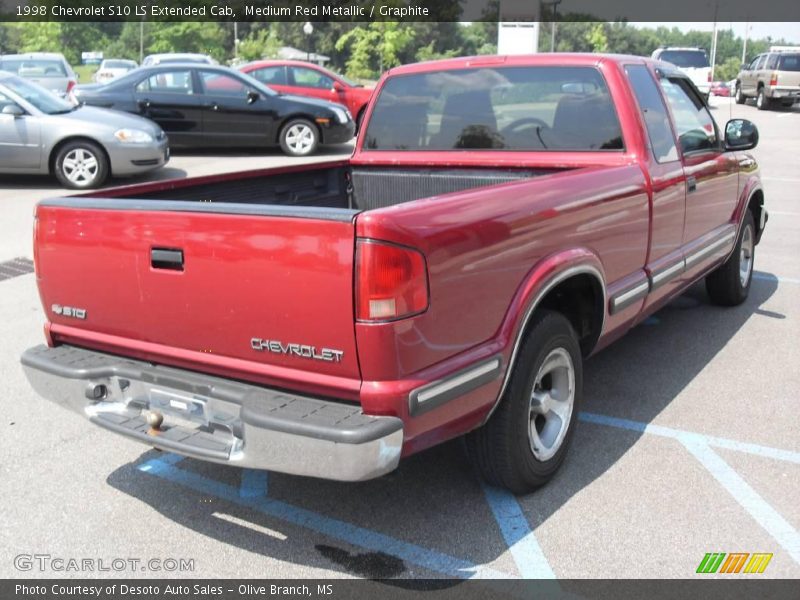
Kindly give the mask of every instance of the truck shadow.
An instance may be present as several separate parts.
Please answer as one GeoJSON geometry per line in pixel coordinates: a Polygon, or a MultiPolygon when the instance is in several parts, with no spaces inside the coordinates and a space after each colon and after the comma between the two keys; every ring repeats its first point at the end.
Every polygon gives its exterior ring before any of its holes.
{"type": "MultiPolygon", "coordinates": [[[[349,484],[270,473],[261,500],[274,506],[263,510],[251,503],[213,494],[216,483],[238,491],[242,470],[185,459],[175,467],[211,483],[208,494],[170,477],[154,477],[141,471],[141,464],[163,455],[149,450],[135,463],[121,467],[108,477],[109,485],[144,502],[169,519],[215,541],[304,568],[298,576],[313,577],[315,568],[370,578],[407,578],[440,577],[447,572],[445,559],[408,560],[413,552],[398,551],[399,545],[407,544],[478,565],[490,565],[503,573],[518,574],[504,540],[480,482],[469,463],[459,439],[404,460],[396,471],[378,480],[349,484]],[[319,527],[310,515],[317,515],[334,526],[319,527]],[[376,549],[376,540],[384,540],[385,546],[376,549]]],[[[742,306],[726,309],[710,306],[703,286],[698,284],[615,344],[585,363],[584,411],[650,424],[696,377],[754,314],[759,318],[782,318],[781,314],[761,309],[779,287],[777,277],[762,273],[754,281],[748,301],[742,306]]],[[[604,474],[635,445],[643,433],[580,422],[570,454],[558,475],[545,488],[517,500],[534,531],[578,493],[604,474]]],[[[259,572],[257,565],[245,571],[248,577],[259,572]]],[[[732,372],[729,377],[745,376],[732,372]]]]}

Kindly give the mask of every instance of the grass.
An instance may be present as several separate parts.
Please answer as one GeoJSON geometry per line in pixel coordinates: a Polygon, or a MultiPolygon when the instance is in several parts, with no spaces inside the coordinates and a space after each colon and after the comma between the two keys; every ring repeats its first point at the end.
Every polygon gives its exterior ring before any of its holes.
{"type": "Polygon", "coordinates": [[[72,68],[79,77],[78,83],[93,83],[92,77],[99,67],[99,65],[77,65],[72,68]]]}

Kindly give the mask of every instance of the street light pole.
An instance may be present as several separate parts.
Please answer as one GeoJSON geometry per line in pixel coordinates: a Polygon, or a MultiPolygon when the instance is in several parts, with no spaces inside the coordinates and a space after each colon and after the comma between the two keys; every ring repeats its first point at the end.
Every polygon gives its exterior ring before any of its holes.
{"type": "Polygon", "coordinates": [[[563,0],[553,0],[549,3],[552,5],[552,13],[551,34],[551,52],[555,52],[556,20],[557,22],[557,7],[563,0]]]}
{"type": "Polygon", "coordinates": [[[307,45],[307,62],[311,62],[310,57],[310,37],[313,32],[314,28],[311,22],[306,22],[303,26],[303,31],[308,38],[306,45],[307,45]]]}

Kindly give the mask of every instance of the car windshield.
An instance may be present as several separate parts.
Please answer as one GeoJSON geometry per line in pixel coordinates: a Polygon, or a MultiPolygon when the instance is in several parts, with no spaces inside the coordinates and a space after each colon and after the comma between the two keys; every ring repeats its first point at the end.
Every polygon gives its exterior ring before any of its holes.
{"type": "Polygon", "coordinates": [[[623,149],[622,135],[613,103],[602,75],[594,67],[500,67],[438,71],[392,77],[383,86],[370,118],[363,148],[367,150],[415,151],[468,150],[474,149],[526,151],[569,150],[582,151],[623,149]]]}
{"type": "Polygon", "coordinates": [[[107,60],[102,63],[102,68],[113,69],[130,69],[135,68],[136,65],[133,62],[124,60],[107,60]]]}
{"type": "Polygon", "coordinates": [[[67,75],[64,64],[60,60],[36,59],[0,59],[0,70],[11,72],[23,77],[66,77],[67,75]]]}
{"type": "Polygon", "coordinates": [[[31,82],[16,78],[2,79],[2,84],[10,91],[19,96],[45,114],[57,114],[69,112],[75,109],[73,105],[63,100],[44,88],[31,82]]]}
{"type": "Polygon", "coordinates": [[[661,53],[659,59],[666,62],[669,62],[681,68],[705,68],[711,66],[704,51],[680,50],[668,50],[661,53]]]}
{"type": "Polygon", "coordinates": [[[783,71],[800,71],[800,54],[788,54],[780,56],[778,70],[783,71]]]}

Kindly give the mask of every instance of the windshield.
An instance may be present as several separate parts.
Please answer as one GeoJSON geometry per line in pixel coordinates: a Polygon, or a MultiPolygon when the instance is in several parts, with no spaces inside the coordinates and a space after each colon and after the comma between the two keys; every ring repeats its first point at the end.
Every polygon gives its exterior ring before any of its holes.
{"type": "Polygon", "coordinates": [[[64,65],[61,61],[56,60],[38,59],[0,59],[0,70],[11,72],[23,77],[66,77],[67,75],[64,65]]]}
{"type": "Polygon", "coordinates": [[[529,151],[556,150],[621,150],[623,146],[621,131],[613,103],[602,75],[594,67],[502,67],[439,71],[391,77],[384,85],[377,100],[365,135],[364,150],[466,150],[475,149],[529,151]]]}
{"type": "Polygon", "coordinates": [[[668,50],[661,53],[659,59],[663,61],[669,62],[681,68],[706,68],[711,66],[704,51],[680,50],[668,50]]]}
{"type": "Polygon", "coordinates": [[[31,82],[15,78],[10,78],[2,80],[2,84],[11,92],[19,96],[45,114],[56,114],[69,112],[76,107],[58,97],[52,93],[38,85],[31,82]]]}
{"type": "Polygon", "coordinates": [[[778,70],[783,71],[800,71],[800,54],[788,54],[786,55],[781,55],[779,62],[778,70]]]}
{"type": "Polygon", "coordinates": [[[133,62],[124,60],[107,60],[103,62],[103,63],[101,68],[110,69],[130,69],[135,68],[136,65],[133,62]]]}

